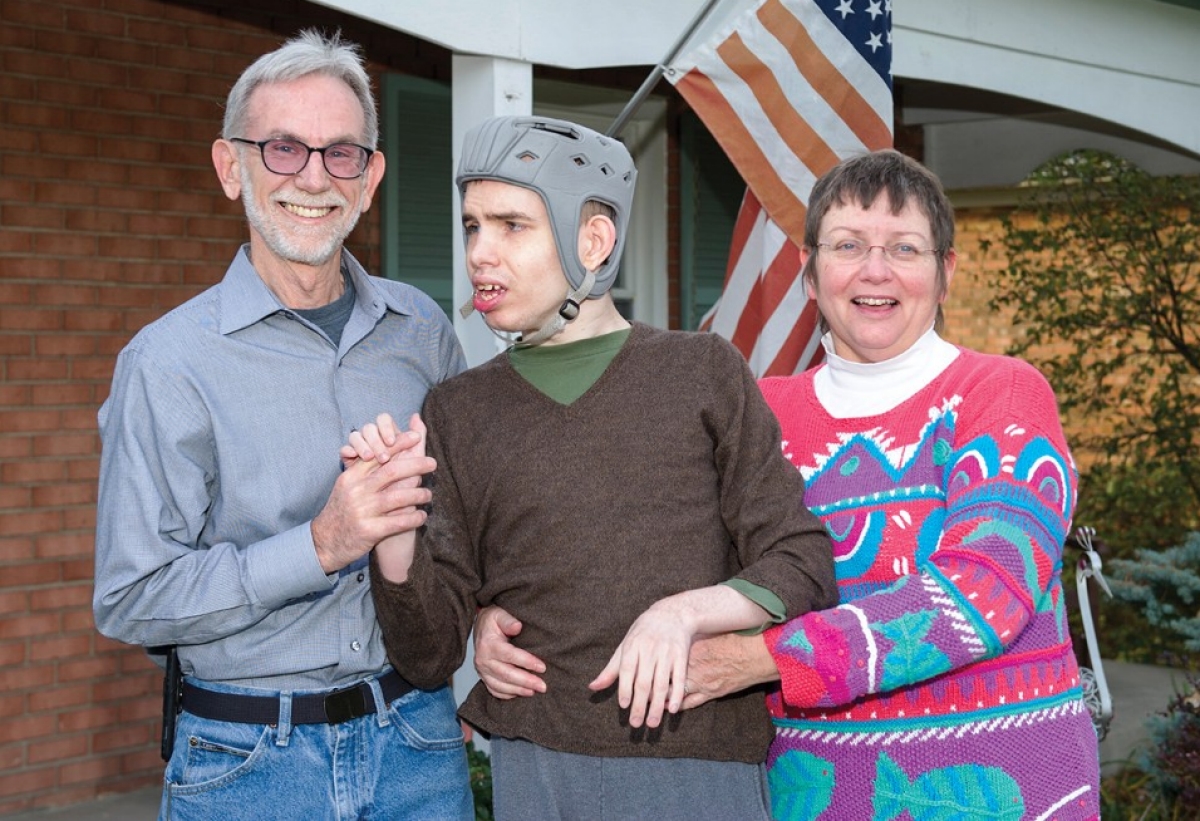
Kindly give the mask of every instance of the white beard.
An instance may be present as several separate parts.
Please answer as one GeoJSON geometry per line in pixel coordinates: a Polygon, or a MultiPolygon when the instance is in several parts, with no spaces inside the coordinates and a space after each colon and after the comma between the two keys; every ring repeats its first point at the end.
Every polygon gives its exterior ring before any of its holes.
{"type": "MultiPolygon", "coordinates": [[[[269,249],[280,258],[293,263],[316,267],[326,263],[339,252],[346,238],[356,225],[362,211],[361,200],[348,212],[339,224],[308,227],[293,225],[284,225],[279,218],[262,210],[253,196],[253,185],[249,169],[243,164],[241,174],[242,201],[249,224],[263,239],[269,249]]],[[[336,204],[345,210],[348,204],[338,196],[337,203],[324,202],[325,205],[336,204]]]]}

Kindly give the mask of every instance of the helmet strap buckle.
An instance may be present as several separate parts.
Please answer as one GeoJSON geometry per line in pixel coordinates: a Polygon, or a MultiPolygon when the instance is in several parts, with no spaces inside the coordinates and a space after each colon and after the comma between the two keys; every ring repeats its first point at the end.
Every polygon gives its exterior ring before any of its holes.
{"type": "Polygon", "coordinates": [[[580,308],[580,303],[571,298],[567,298],[563,303],[559,310],[559,315],[568,322],[572,321],[577,318],[580,308]]]}

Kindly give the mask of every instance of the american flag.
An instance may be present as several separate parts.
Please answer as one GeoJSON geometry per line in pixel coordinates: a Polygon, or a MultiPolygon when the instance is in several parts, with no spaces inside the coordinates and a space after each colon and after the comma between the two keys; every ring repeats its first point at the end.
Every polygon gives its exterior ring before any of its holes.
{"type": "Polygon", "coordinates": [[[821,361],[816,306],[808,301],[798,272],[807,198],[817,178],[843,158],[892,145],[891,0],[751,0],[741,4],[707,40],[687,51],[669,66],[666,74],[714,136],[748,185],[734,230],[722,296],[700,325],[733,341],[759,376],[796,373],[821,361]]]}

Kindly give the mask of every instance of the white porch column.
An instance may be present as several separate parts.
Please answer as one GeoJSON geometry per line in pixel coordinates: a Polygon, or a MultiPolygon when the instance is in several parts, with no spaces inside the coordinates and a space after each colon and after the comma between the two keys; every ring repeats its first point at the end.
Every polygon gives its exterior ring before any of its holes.
{"type": "MultiPolygon", "coordinates": [[[[532,110],[532,64],[511,59],[454,54],[452,58],[452,112],[453,166],[457,169],[463,138],[469,129],[491,116],[529,114],[532,110]]],[[[507,346],[489,330],[477,313],[463,319],[456,309],[471,298],[471,288],[466,274],[465,253],[461,237],[461,201],[456,189],[453,198],[453,235],[456,239],[453,245],[453,294],[455,310],[454,325],[470,367],[480,364],[503,350],[507,346]]],[[[473,646],[469,643],[463,667],[452,677],[456,700],[460,704],[478,680],[474,670],[473,646]]],[[[476,746],[484,750],[489,749],[486,740],[476,735],[476,746]]]]}
{"type": "MultiPolygon", "coordinates": [[[[529,114],[532,110],[532,64],[504,58],[454,54],[452,58],[452,108],[453,162],[456,169],[460,157],[463,137],[470,128],[491,116],[529,114]]],[[[505,345],[486,326],[478,314],[473,314],[464,320],[456,311],[471,297],[470,285],[466,275],[464,247],[460,239],[453,245],[453,296],[456,313],[454,318],[457,334],[463,346],[469,366],[479,365],[504,349],[505,345]]],[[[456,190],[454,196],[453,236],[461,239],[461,221],[460,198],[456,190]]]]}

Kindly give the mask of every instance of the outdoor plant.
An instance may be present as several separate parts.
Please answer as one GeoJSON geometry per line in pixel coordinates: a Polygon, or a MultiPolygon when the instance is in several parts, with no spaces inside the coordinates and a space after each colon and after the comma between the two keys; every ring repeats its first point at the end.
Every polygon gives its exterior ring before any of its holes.
{"type": "Polygon", "coordinates": [[[1175,648],[1174,665],[1190,670],[1180,690],[1161,713],[1148,721],[1152,743],[1136,757],[1135,764],[1119,777],[1106,782],[1106,799],[1115,813],[1118,805],[1111,802],[1123,801],[1126,807],[1142,807],[1141,814],[1128,816],[1106,812],[1105,817],[1181,819],[1200,817],[1200,532],[1192,532],[1183,544],[1164,550],[1137,550],[1134,559],[1115,559],[1106,564],[1108,578],[1115,597],[1138,609],[1162,643],[1175,648]]]}
{"type": "Polygon", "coordinates": [[[1190,655],[1200,660],[1200,532],[1192,532],[1182,545],[1162,550],[1138,549],[1132,559],[1112,559],[1105,566],[1114,597],[1138,607],[1154,630],[1174,635],[1176,642],[1176,655],[1185,658],[1190,655]]]}
{"type": "Polygon", "coordinates": [[[1119,157],[1094,151],[1074,151],[1047,162],[1028,177],[1020,204],[1003,219],[1003,243],[1009,262],[992,276],[992,308],[1011,312],[1018,336],[1008,352],[1036,363],[1057,392],[1082,474],[1078,521],[1087,521],[1106,534],[1118,554],[1138,546],[1164,547],[1179,543],[1185,533],[1200,526],[1200,183],[1194,178],[1152,176],[1119,157]]]}
{"type": "Polygon", "coordinates": [[[468,758],[469,778],[474,801],[475,821],[493,821],[492,782],[490,763],[490,757],[484,752],[476,747],[473,741],[468,741],[466,745],[468,758]]]}

